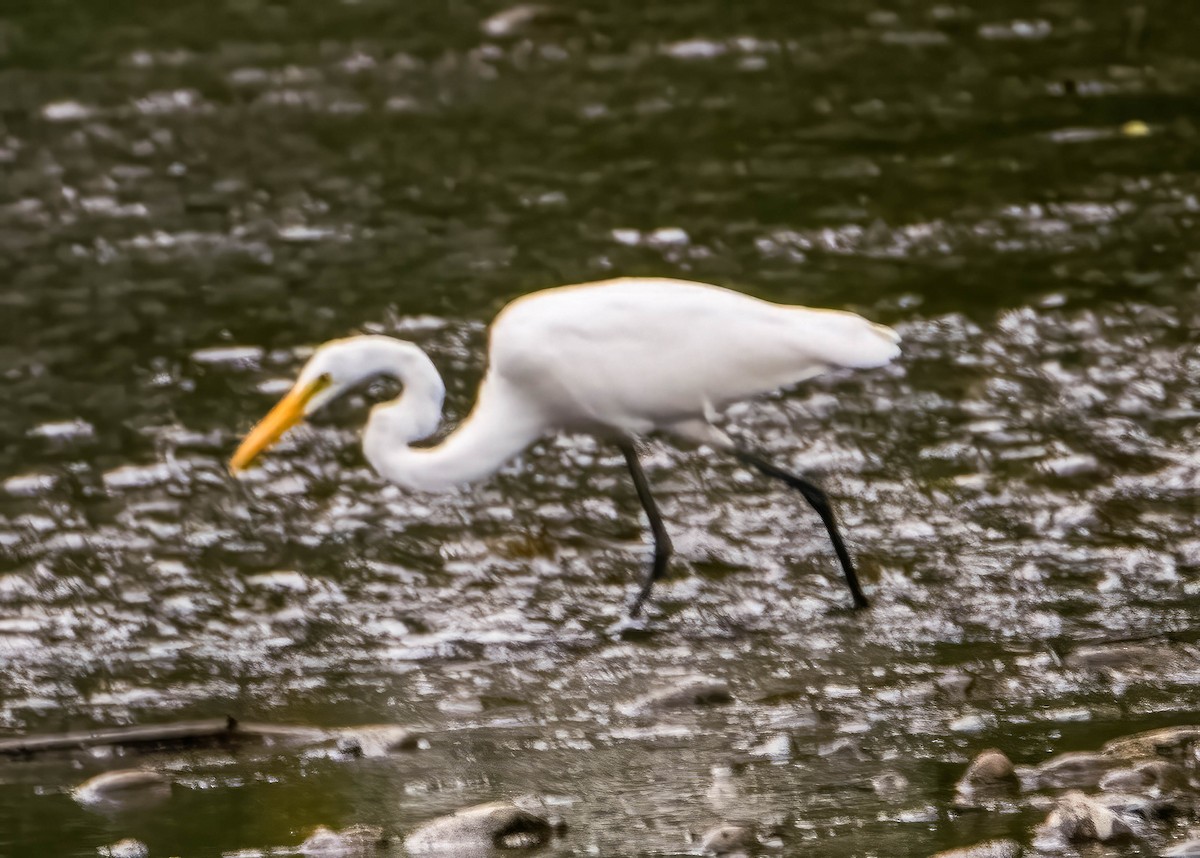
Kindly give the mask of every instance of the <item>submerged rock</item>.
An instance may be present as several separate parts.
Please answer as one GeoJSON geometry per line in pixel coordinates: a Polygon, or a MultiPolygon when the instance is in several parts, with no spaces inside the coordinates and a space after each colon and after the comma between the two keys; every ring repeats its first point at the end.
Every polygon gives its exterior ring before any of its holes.
{"type": "Polygon", "coordinates": [[[1102,747],[1102,753],[1112,756],[1127,758],[1133,758],[1149,756],[1181,756],[1192,746],[1200,742],[1200,726],[1188,725],[1151,730],[1110,741],[1102,747]]]}
{"type": "Polygon", "coordinates": [[[1095,797],[1095,801],[1124,818],[1134,818],[1148,822],[1171,818],[1183,810],[1181,802],[1172,796],[1154,796],[1120,793],[1107,793],[1095,797]]]}
{"type": "Polygon", "coordinates": [[[130,805],[159,802],[170,797],[171,781],[160,773],[148,770],[131,769],[113,771],[98,775],[79,785],[73,792],[74,799],[84,805],[130,805]]]}
{"type": "Polygon", "coordinates": [[[1087,454],[1074,454],[1060,457],[1043,461],[1040,466],[1043,471],[1055,477],[1068,478],[1094,475],[1101,470],[1099,462],[1094,456],[1087,454]]]}
{"type": "Polygon", "coordinates": [[[629,710],[635,713],[642,713],[731,703],[732,697],[728,684],[724,680],[703,676],[687,676],[679,679],[670,686],[650,692],[629,705],[629,710]]]}
{"type": "Polygon", "coordinates": [[[940,852],[930,858],[1019,858],[1022,852],[1022,847],[1016,841],[1008,839],[1001,839],[984,842],[971,846],[940,852]]]}
{"type": "Polygon", "coordinates": [[[732,766],[723,765],[711,767],[712,782],[706,793],[706,797],[711,805],[720,810],[738,799],[740,791],[735,780],[732,766]]]}
{"type": "Polygon", "coordinates": [[[841,737],[818,747],[818,755],[824,758],[844,763],[861,762],[871,759],[858,740],[850,737],[841,737]]]}
{"type": "Polygon", "coordinates": [[[1104,775],[1116,765],[1116,761],[1104,754],[1092,752],[1068,752],[1049,759],[1037,766],[1035,770],[1038,786],[1045,788],[1088,788],[1097,786],[1104,775]]]}
{"type": "Polygon", "coordinates": [[[538,3],[522,3],[496,13],[481,23],[481,30],[486,36],[498,39],[526,36],[534,29],[542,26],[578,23],[577,15],[571,10],[538,3]]]}
{"type": "Polygon", "coordinates": [[[1080,670],[1106,670],[1138,669],[1153,670],[1162,668],[1178,663],[1181,654],[1169,647],[1142,644],[1120,643],[1083,646],[1067,655],[1064,661],[1067,667],[1080,670]]]}
{"type": "Polygon", "coordinates": [[[420,826],[405,838],[406,849],[418,853],[435,852],[461,854],[475,850],[495,848],[508,849],[533,849],[545,845],[553,835],[552,827],[547,820],[508,802],[500,801],[464,808],[450,815],[434,819],[420,826]]]}
{"type": "Polygon", "coordinates": [[[878,795],[885,798],[893,799],[901,797],[908,793],[910,786],[908,778],[900,772],[893,770],[888,770],[878,774],[871,779],[872,790],[878,795]]]}
{"type": "Polygon", "coordinates": [[[119,467],[102,474],[102,480],[105,488],[112,492],[156,486],[166,482],[172,478],[172,472],[167,465],[160,463],[146,465],[127,465],[119,467]]]}
{"type": "Polygon", "coordinates": [[[979,733],[995,725],[995,716],[988,714],[969,714],[951,721],[947,726],[952,732],[967,733],[979,733]]]}
{"type": "Polygon", "coordinates": [[[777,763],[784,763],[791,759],[793,751],[793,741],[789,735],[784,733],[778,733],[748,750],[747,755],[755,758],[768,759],[777,763]]]}
{"type": "Polygon", "coordinates": [[[3,481],[0,485],[8,494],[19,497],[31,497],[44,494],[55,488],[59,481],[58,477],[52,474],[42,473],[28,473],[11,477],[3,481]]]}
{"type": "Polygon", "coordinates": [[[331,735],[325,730],[312,727],[258,723],[236,723],[236,734],[240,737],[250,737],[269,745],[282,744],[316,744],[328,741],[331,735]]]}
{"type": "Polygon", "coordinates": [[[960,799],[971,799],[982,793],[994,793],[1015,787],[1018,783],[1014,765],[1004,753],[996,749],[987,749],[978,754],[969,765],[966,772],[956,785],[956,793],[960,799]]]}
{"type": "Polygon", "coordinates": [[[959,669],[950,669],[935,680],[936,687],[951,699],[959,702],[966,701],[976,681],[975,677],[959,669]]]}
{"type": "Polygon", "coordinates": [[[387,756],[392,753],[417,750],[423,737],[419,732],[396,725],[367,725],[338,730],[337,748],[341,752],[350,756],[377,757],[387,756]]]}
{"type": "Polygon", "coordinates": [[[1080,792],[1072,791],[1063,796],[1048,817],[1037,829],[1038,838],[1069,842],[1081,842],[1092,841],[1107,842],[1129,837],[1133,835],[1132,827],[1111,810],[1080,792]]]}
{"type": "Polygon", "coordinates": [[[265,351],[259,346],[219,346],[200,349],[191,353],[192,360],[197,363],[217,366],[226,365],[233,367],[246,368],[256,367],[261,361],[265,351]]]}
{"type": "Polygon", "coordinates": [[[338,833],[324,826],[318,826],[313,832],[296,850],[298,854],[320,858],[362,858],[376,854],[387,847],[388,841],[381,828],[363,825],[353,825],[338,833]]]}
{"type": "Polygon", "coordinates": [[[1160,759],[1144,761],[1128,768],[1115,769],[1108,772],[1099,780],[1099,789],[1109,792],[1136,792],[1150,790],[1166,792],[1187,788],[1188,784],[1187,775],[1181,767],[1169,761],[1160,759]]]}
{"type": "Polygon", "coordinates": [[[98,851],[101,858],[148,858],[149,850],[145,843],[131,838],[127,838],[105,847],[101,847],[98,851]]]}
{"type": "Polygon", "coordinates": [[[744,852],[755,845],[755,839],[753,830],[744,826],[725,824],[714,828],[705,833],[701,840],[700,847],[701,851],[707,854],[720,855],[727,855],[744,852]]]}

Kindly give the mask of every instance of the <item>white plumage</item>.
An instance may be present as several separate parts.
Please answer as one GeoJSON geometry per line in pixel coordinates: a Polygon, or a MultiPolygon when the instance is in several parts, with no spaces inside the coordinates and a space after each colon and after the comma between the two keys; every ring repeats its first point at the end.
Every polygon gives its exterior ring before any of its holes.
{"type": "Polygon", "coordinates": [[[551,429],[611,429],[637,435],[715,414],[731,403],[803,381],[832,366],[869,367],[885,364],[899,353],[896,333],[851,313],[774,304],[719,287],[677,280],[628,278],[540,291],[510,303],[496,318],[490,333],[488,384],[500,382],[543,413],[551,429]]]}
{"type": "MultiPolygon", "coordinates": [[[[736,448],[712,421],[729,404],[803,381],[833,366],[867,368],[886,364],[899,354],[897,333],[852,313],[775,304],[712,285],[662,278],[624,278],[537,291],[511,302],[498,315],[490,328],[487,370],[471,415],[439,445],[419,449],[410,444],[434,434],[440,422],[445,388],[429,358],[414,344],[381,336],[352,337],[322,345],[304,367],[292,391],[245,440],[230,464],[239,470],[304,415],[311,413],[348,389],[380,374],[398,377],[405,390],[397,400],[374,407],[364,432],[364,453],[371,464],[384,478],[416,490],[439,491],[484,478],[542,435],[558,432],[587,432],[615,439],[624,451],[656,536],[655,578],[666,568],[661,545],[670,546],[630,443],[633,437],[661,430],[732,452],[766,473],[805,484],[795,486],[817,507],[816,487],[736,448]]],[[[863,602],[831,517],[822,512],[857,600],[863,602]]]]}

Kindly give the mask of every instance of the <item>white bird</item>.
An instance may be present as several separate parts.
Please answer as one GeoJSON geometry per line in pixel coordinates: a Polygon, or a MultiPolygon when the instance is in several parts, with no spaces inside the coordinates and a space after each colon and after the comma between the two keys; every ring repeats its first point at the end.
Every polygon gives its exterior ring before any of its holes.
{"type": "Polygon", "coordinates": [[[445,386],[433,363],[417,345],[385,336],[357,336],[325,343],[311,356],[291,390],[247,436],[229,462],[232,473],[243,469],[291,427],[355,386],[384,375],[402,383],[400,398],[373,407],[362,437],[365,457],[381,477],[412,490],[440,492],[487,477],[541,436],[559,432],[582,432],[613,440],[622,451],[654,537],[653,563],[629,611],[635,616],[666,569],[673,548],[634,448],[634,437],[660,431],[725,452],[798,490],[819,514],[831,539],[857,608],[867,604],[824,491],[802,476],[789,473],[739,446],[713,423],[723,408],[735,402],[795,384],[835,366],[864,368],[885,365],[899,354],[897,333],[852,313],[771,303],[713,285],[662,278],[623,278],[536,291],[513,301],[498,314],[490,328],[487,370],[472,411],[456,430],[434,447],[411,446],[435,433],[441,423],[445,386]]]}

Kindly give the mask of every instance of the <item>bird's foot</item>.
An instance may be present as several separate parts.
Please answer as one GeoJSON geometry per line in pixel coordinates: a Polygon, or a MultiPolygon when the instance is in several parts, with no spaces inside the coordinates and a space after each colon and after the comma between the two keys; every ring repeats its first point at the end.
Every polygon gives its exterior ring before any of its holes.
{"type": "Polygon", "coordinates": [[[650,627],[650,619],[642,614],[622,616],[606,628],[605,633],[612,638],[626,638],[647,633],[650,627]]]}
{"type": "Polygon", "coordinates": [[[869,604],[856,602],[850,605],[839,603],[834,605],[829,608],[829,614],[844,615],[852,617],[859,618],[866,616],[868,612],[869,604]]]}

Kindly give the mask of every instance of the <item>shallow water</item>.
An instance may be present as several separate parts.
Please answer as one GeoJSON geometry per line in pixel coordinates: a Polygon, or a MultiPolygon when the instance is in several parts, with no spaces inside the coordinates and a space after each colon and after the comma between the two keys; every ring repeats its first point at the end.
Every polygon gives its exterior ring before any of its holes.
{"type": "MultiPolygon", "coordinates": [[[[393,758],[352,760],[323,748],[0,762],[0,854],[82,856],[129,836],[159,855],[207,856],[296,846],[315,825],[379,824],[392,833],[473,802],[529,793],[549,796],[570,826],[561,854],[674,854],[696,849],[690,836],[724,819],[749,819],[778,832],[785,855],[914,856],[1007,833],[1025,842],[1046,811],[1025,803],[1006,813],[953,813],[951,786],[974,751],[996,745],[1026,764],[1143,728],[1194,721],[1200,581],[1199,280],[1195,29],[1200,10],[1152,5],[1140,27],[1129,3],[1053,0],[962,5],[915,2],[580,3],[507,31],[494,3],[275,2],[81,4],[42,0],[0,8],[0,396],[0,733],[10,735],[215,716],[326,726],[387,722],[423,727],[429,749],[393,758]],[[649,550],[619,453],[586,439],[548,439],[491,481],[449,497],[419,497],[382,484],[365,466],[355,436],[366,407],[362,396],[296,436],[239,483],[223,470],[237,437],[272,403],[312,344],[355,330],[380,330],[420,342],[447,377],[451,421],[467,412],[479,374],[484,325],[505,300],[535,288],[620,274],[667,274],[725,283],[774,300],[854,309],[903,332],[904,358],[884,370],[834,374],[729,413],[732,431],[821,480],[835,500],[874,607],[854,614],[819,522],[796,498],[719,457],[651,442],[644,459],[679,553],[647,634],[611,635],[649,550]],[[169,803],[110,815],[78,806],[68,791],[92,773],[143,762],[176,775],[169,803]],[[626,704],[690,672],[727,679],[734,703],[649,718],[626,704]],[[1069,656],[1085,644],[1144,636],[1154,645],[1147,661],[1088,670],[1069,656]],[[887,771],[910,782],[897,792],[871,787],[887,771]]],[[[1153,855],[1157,839],[1096,854],[1153,855]]]]}

